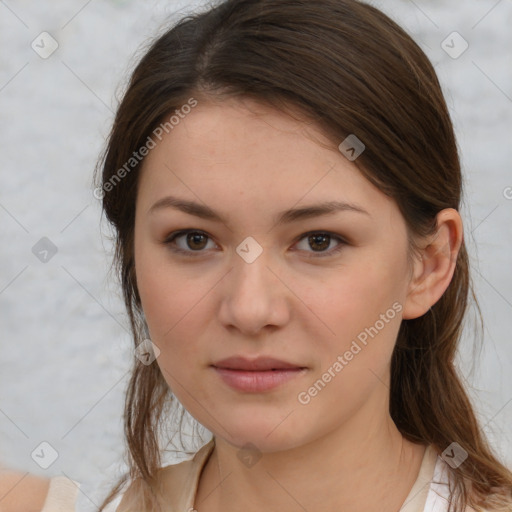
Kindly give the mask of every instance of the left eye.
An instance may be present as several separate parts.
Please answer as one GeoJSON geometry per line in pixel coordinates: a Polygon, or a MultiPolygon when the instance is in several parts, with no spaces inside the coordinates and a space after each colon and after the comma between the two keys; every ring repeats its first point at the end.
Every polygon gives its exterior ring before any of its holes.
{"type": "Polygon", "coordinates": [[[332,249],[328,251],[327,250],[313,251],[314,254],[308,257],[319,257],[328,256],[341,250],[346,243],[345,240],[338,236],[327,232],[311,232],[313,233],[308,233],[302,236],[298,241],[306,240],[306,243],[312,247],[316,247],[320,249],[324,249],[329,246],[334,239],[338,242],[338,245],[332,249]]]}
{"type": "MultiPolygon", "coordinates": [[[[163,243],[169,246],[172,251],[178,253],[193,257],[198,256],[206,251],[201,250],[205,248],[207,241],[210,237],[204,232],[196,230],[181,230],[173,233],[166,238],[163,243]],[[179,246],[175,241],[185,237],[185,248],[179,246]]],[[[310,232],[302,235],[299,239],[300,243],[303,239],[311,247],[317,247],[318,250],[311,251],[315,253],[307,257],[322,257],[331,255],[341,250],[346,243],[344,239],[337,235],[332,234],[328,232],[310,232]],[[328,248],[333,240],[337,240],[338,244],[334,249],[327,251],[324,249],[328,248]]],[[[308,252],[307,249],[299,249],[308,252]]]]}

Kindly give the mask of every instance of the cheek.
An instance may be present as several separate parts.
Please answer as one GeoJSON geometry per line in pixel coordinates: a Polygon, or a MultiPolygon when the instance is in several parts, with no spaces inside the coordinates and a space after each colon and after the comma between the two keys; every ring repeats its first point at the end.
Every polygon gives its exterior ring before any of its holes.
{"type": "Polygon", "coordinates": [[[200,339],[197,319],[200,314],[199,310],[201,306],[198,296],[198,290],[191,286],[189,281],[178,273],[167,268],[160,268],[153,266],[146,266],[141,258],[141,265],[137,268],[139,292],[141,297],[141,301],[148,327],[151,341],[156,344],[160,351],[159,357],[156,361],[167,383],[180,402],[187,408],[193,408],[194,404],[190,404],[187,393],[183,394],[181,390],[186,389],[199,399],[201,394],[197,384],[200,380],[196,378],[196,371],[198,364],[204,356],[195,340],[200,339]]]}
{"type": "Polygon", "coordinates": [[[156,341],[164,342],[167,338],[172,337],[174,332],[179,329],[183,329],[182,325],[189,323],[191,317],[197,316],[194,306],[199,300],[201,293],[200,289],[177,272],[167,268],[158,268],[157,266],[145,267],[141,264],[137,269],[137,281],[143,309],[152,335],[156,341]]]}
{"type": "Polygon", "coordinates": [[[346,276],[339,273],[337,280],[333,279],[326,293],[330,300],[318,290],[309,292],[312,303],[317,298],[322,305],[317,314],[334,333],[328,333],[320,338],[323,342],[320,364],[309,382],[310,387],[301,391],[317,393],[319,398],[312,399],[310,412],[320,415],[326,410],[332,411],[332,421],[341,421],[350,417],[376,392],[383,397],[387,392],[386,375],[401,322],[401,306],[399,289],[396,285],[396,268],[360,265],[351,267],[346,276]]]}
{"type": "Polygon", "coordinates": [[[195,340],[201,339],[200,333],[205,329],[204,323],[212,313],[208,309],[208,295],[215,283],[208,280],[199,278],[184,270],[183,267],[171,265],[165,257],[165,251],[142,248],[136,253],[136,266],[137,284],[151,339],[159,348],[161,352],[158,362],[173,373],[179,372],[183,362],[193,358],[196,363],[201,360],[201,353],[195,340]]]}
{"type": "Polygon", "coordinates": [[[166,251],[149,239],[149,235],[145,231],[138,234],[136,230],[135,247],[135,270],[137,285],[143,310],[154,342],[161,341],[162,338],[185,313],[185,306],[188,302],[187,295],[191,293],[191,287],[186,285],[186,280],[180,275],[179,270],[171,265],[166,257],[166,251]]]}
{"type": "Polygon", "coordinates": [[[347,334],[354,336],[380,319],[380,314],[385,314],[395,302],[400,302],[402,297],[396,265],[386,267],[368,266],[363,264],[342,271],[337,277],[333,278],[327,290],[311,288],[308,292],[308,296],[321,318],[325,318],[325,322],[329,325],[336,335],[347,334]]]}
{"type": "Polygon", "coordinates": [[[368,379],[370,370],[381,376],[391,357],[400,325],[403,298],[402,291],[405,281],[401,276],[405,262],[397,254],[395,258],[380,256],[381,264],[373,258],[361,258],[357,263],[334,273],[328,287],[308,288],[307,294],[309,306],[329,329],[322,338],[326,343],[322,361],[322,371],[332,366],[338,355],[345,356],[348,364],[343,369],[344,378],[357,381],[368,379]]]}

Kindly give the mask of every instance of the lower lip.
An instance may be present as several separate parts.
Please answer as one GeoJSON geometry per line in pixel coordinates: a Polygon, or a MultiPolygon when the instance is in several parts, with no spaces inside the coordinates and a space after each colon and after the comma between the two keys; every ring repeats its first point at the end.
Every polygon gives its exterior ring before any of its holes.
{"type": "Polygon", "coordinates": [[[263,371],[252,371],[236,370],[213,367],[226,384],[239,391],[250,392],[261,392],[273,389],[297,377],[302,375],[306,372],[305,368],[275,370],[263,371]]]}

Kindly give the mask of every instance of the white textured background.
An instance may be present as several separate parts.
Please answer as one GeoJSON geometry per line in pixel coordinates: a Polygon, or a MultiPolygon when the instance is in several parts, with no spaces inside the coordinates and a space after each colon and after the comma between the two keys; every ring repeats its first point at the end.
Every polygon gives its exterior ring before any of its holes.
{"type": "MultiPolygon", "coordinates": [[[[105,224],[100,225],[100,204],[92,195],[92,170],[111,124],[122,84],[137,61],[137,49],[165,27],[165,22],[195,8],[190,1],[81,0],[0,0],[0,176],[0,463],[24,471],[53,476],[63,473],[80,482],[109,482],[120,469],[123,446],[121,421],[123,392],[127,381],[131,344],[119,290],[108,272],[112,251],[105,224]],[[41,441],[48,441],[60,454],[56,462],[45,471],[35,464],[30,454],[41,441]],[[31,42],[45,30],[59,42],[59,48],[47,59],[42,59],[31,49],[31,42]],[[59,248],[57,254],[46,263],[38,261],[31,249],[45,235],[59,248]]],[[[512,187],[512,95],[512,2],[508,0],[437,1],[433,0],[384,0],[375,3],[403,26],[422,47],[436,67],[452,113],[466,177],[466,203],[462,211],[466,237],[474,267],[474,277],[485,320],[483,353],[472,353],[472,327],[468,324],[461,350],[461,367],[470,385],[483,428],[504,461],[512,467],[512,187]],[[441,49],[441,42],[455,30],[470,44],[468,50],[454,60],[441,49]]],[[[98,501],[92,489],[87,499],[98,501]]]]}

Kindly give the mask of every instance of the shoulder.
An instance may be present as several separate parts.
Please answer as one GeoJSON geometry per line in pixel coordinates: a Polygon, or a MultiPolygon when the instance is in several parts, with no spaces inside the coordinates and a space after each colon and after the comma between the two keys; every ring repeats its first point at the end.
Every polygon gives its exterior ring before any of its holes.
{"type": "Polygon", "coordinates": [[[2,512],[39,512],[44,504],[50,484],[50,480],[25,473],[7,470],[0,470],[0,503],[2,512]]]}
{"type": "MultiPolygon", "coordinates": [[[[448,463],[439,455],[437,455],[434,472],[430,484],[425,507],[423,512],[447,512],[449,508],[449,502],[451,495],[453,482],[452,469],[448,463]]],[[[480,506],[476,509],[467,504],[463,512],[512,512],[512,502],[509,508],[489,508],[480,506]]]]}

